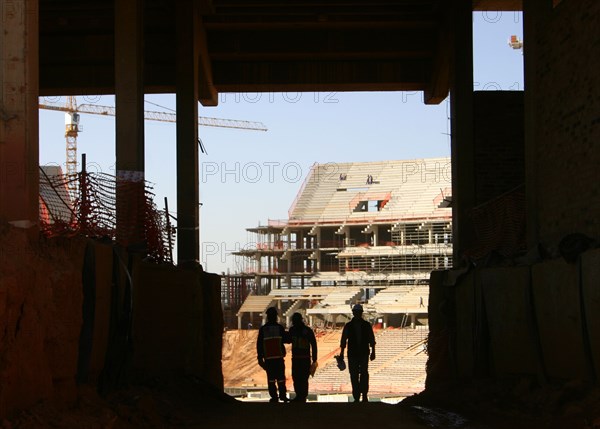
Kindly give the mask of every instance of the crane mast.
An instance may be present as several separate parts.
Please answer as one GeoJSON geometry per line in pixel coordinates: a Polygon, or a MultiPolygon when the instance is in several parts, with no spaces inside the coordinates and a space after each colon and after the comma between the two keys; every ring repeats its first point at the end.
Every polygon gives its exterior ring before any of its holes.
{"type": "Polygon", "coordinates": [[[72,196],[77,192],[77,182],[74,180],[77,174],[77,139],[78,133],[81,129],[79,123],[80,117],[77,111],[77,104],[75,96],[68,96],[66,105],[65,106],[65,127],[66,149],[66,172],[68,180],[68,189],[72,196]]]}

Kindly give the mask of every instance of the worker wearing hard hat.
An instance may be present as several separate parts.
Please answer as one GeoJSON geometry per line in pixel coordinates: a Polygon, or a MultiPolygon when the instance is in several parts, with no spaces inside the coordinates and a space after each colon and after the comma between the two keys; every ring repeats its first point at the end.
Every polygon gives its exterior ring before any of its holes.
{"type": "Polygon", "coordinates": [[[361,304],[355,304],[352,309],[353,317],[343,328],[340,346],[341,349],[339,357],[343,359],[345,347],[348,346],[348,366],[352,387],[352,393],[354,398],[354,402],[358,402],[362,399],[363,402],[369,402],[367,397],[369,386],[368,362],[375,359],[375,338],[371,324],[362,318],[363,308],[361,304]]]}
{"type": "Polygon", "coordinates": [[[268,390],[271,398],[269,402],[288,402],[286,387],[284,358],[286,353],[284,342],[287,337],[284,327],[277,322],[278,318],[278,310],[274,307],[269,307],[266,311],[267,323],[260,327],[256,344],[257,350],[258,364],[267,372],[268,390]]]}
{"type": "Polygon", "coordinates": [[[316,370],[317,362],[317,344],[314,332],[311,328],[305,325],[301,314],[296,312],[291,316],[292,326],[289,330],[289,340],[292,345],[292,375],[294,387],[296,395],[292,402],[306,402],[308,394],[309,382],[309,375],[316,370]]]}

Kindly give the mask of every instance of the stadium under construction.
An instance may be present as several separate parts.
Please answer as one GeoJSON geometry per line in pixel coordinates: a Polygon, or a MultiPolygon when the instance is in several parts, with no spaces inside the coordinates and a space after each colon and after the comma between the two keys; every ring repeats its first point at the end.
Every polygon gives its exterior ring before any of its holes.
{"type": "Polygon", "coordinates": [[[240,329],[261,324],[266,308],[276,304],[287,323],[294,312],[302,312],[312,326],[334,327],[348,319],[351,305],[358,302],[365,304],[365,316],[383,327],[427,324],[428,281],[431,271],[452,268],[451,166],[449,157],[417,160],[315,164],[311,168],[291,206],[286,220],[269,220],[266,224],[246,229],[251,236],[250,244],[234,254],[242,260],[240,273],[222,276],[222,299],[226,326],[240,329]]]}

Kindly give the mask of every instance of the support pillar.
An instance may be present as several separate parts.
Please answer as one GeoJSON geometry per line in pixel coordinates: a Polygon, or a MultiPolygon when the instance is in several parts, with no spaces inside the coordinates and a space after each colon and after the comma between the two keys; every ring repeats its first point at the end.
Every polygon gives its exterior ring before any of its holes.
{"type": "Polygon", "coordinates": [[[38,32],[38,18],[39,12],[37,0],[23,0],[19,1],[0,1],[0,17],[2,25],[0,33],[0,221],[6,221],[17,227],[30,228],[34,237],[37,233],[37,227],[39,212],[39,135],[38,103],[39,87],[38,32]]]}
{"type": "Polygon", "coordinates": [[[292,277],[291,275],[293,266],[292,264],[293,254],[291,250],[292,249],[291,232],[292,231],[288,231],[287,238],[287,248],[285,251],[284,255],[286,255],[287,267],[286,280],[288,284],[288,288],[292,288],[292,277]]]}
{"type": "Polygon", "coordinates": [[[321,250],[320,250],[322,246],[322,234],[321,227],[317,227],[315,239],[315,244],[314,249],[315,247],[316,261],[316,267],[315,265],[316,272],[320,272],[322,271],[321,250]]]}
{"type": "Polygon", "coordinates": [[[115,93],[116,115],[115,121],[116,135],[116,166],[117,172],[116,205],[117,241],[125,246],[142,244],[145,237],[143,229],[145,197],[144,182],[145,175],[144,154],[144,95],[143,72],[143,0],[120,0],[115,3],[115,93]]]}
{"type": "Polygon", "coordinates": [[[199,229],[199,171],[198,148],[198,67],[200,32],[199,14],[197,8],[197,2],[192,0],[181,0],[176,3],[177,36],[176,99],[177,123],[177,201],[178,223],[178,265],[183,266],[198,266],[200,258],[199,249],[200,244],[199,229]]]}
{"type": "Polygon", "coordinates": [[[462,266],[463,252],[473,244],[473,231],[468,214],[475,204],[475,182],[473,124],[473,47],[472,0],[452,0],[452,25],[454,38],[452,42],[452,63],[450,96],[451,104],[451,140],[453,204],[452,210],[453,220],[453,258],[455,266],[462,266]]]}
{"type": "Polygon", "coordinates": [[[552,0],[523,0],[524,34],[523,38],[524,72],[524,101],[525,127],[524,131],[525,149],[525,181],[527,224],[526,231],[528,249],[537,246],[539,238],[538,203],[537,192],[538,188],[537,143],[536,102],[539,98],[536,90],[536,50],[537,28],[543,24],[544,17],[552,11],[553,5],[552,0]]]}

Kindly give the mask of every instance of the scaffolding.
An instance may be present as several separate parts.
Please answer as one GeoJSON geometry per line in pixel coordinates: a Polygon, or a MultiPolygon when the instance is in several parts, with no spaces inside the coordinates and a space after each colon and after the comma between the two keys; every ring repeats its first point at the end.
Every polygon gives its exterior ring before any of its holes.
{"type": "Polygon", "coordinates": [[[423,220],[419,222],[398,222],[391,227],[391,241],[385,246],[352,246],[344,248],[338,255],[340,273],[361,272],[366,274],[423,273],[429,273],[434,270],[447,269],[452,266],[452,222],[446,218],[436,220],[423,220]]]}
{"type": "Polygon", "coordinates": [[[269,221],[267,225],[246,229],[250,235],[248,245],[233,254],[245,259],[244,273],[254,274],[258,294],[267,294],[276,288],[303,288],[310,285],[327,286],[349,286],[356,285],[374,287],[403,284],[417,284],[426,281],[431,271],[452,268],[452,215],[447,203],[451,198],[449,157],[407,161],[392,161],[336,164],[336,174],[332,174],[330,165],[314,164],[291,206],[288,220],[269,221]]]}

